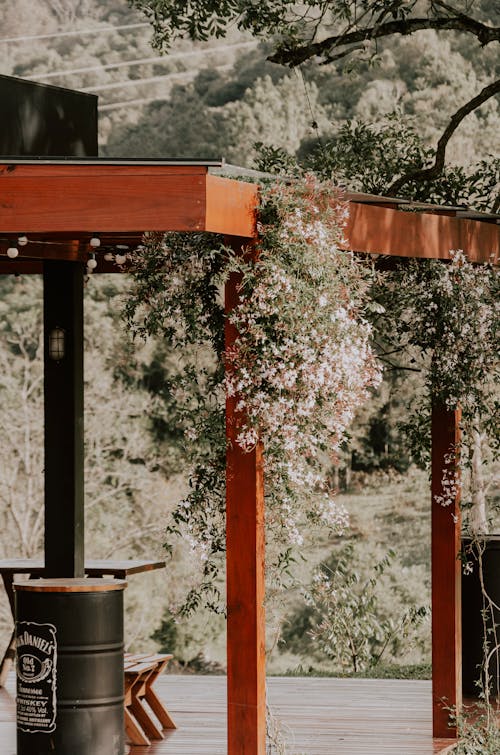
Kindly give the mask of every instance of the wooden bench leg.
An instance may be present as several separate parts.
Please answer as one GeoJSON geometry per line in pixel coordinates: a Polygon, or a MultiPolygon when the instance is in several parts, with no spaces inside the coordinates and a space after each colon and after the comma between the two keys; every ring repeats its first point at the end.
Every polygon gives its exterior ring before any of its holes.
{"type": "Polygon", "coordinates": [[[153,720],[144,709],[141,702],[138,698],[133,698],[130,708],[132,714],[149,737],[159,740],[164,738],[162,731],[158,728],[153,720]]]}
{"type": "Polygon", "coordinates": [[[135,656],[127,654],[125,658],[125,701],[126,729],[129,740],[135,744],[145,743],[151,739],[160,740],[164,738],[162,729],[173,729],[177,728],[167,709],[152,688],[157,678],[164,670],[172,656],[150,655],[139,655],[135,656]]]}
{"type": "Polygon", "coordinates": [[[166,707],[158,697],[155,691],[149,686],[147,686],[145,694],[145,699],[153,712],[158,719],[164,729],[176,729],[177,727],[170,715],[166,707]]]}
{"type": "Polygon", "coordinates": [[[149,746],[151,742],[136,719],[131,713],[127,706],[124,711],[125,715],[125,728],[128,740],[132,745],[149,746]]]}
{"type": "Polygon", "coordinates": [[[156,667],[145,681],[145,685],[144,698],[164,729],[175,729],[177,728],[166,707],[153,689],[153,685],[158,677],[163,673],[172,656],[166,656],[161,660],[159,659],[156,667]]]}

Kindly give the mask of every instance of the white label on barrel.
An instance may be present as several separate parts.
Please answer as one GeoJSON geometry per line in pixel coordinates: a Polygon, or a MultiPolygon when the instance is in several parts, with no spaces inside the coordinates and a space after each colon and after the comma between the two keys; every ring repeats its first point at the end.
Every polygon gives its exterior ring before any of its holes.
{"type": "Polygon", "coordinates": [[[42,624],[18,620],[16,624],[17,682],[17,726],[19,730],[29,733],[49,733],[54,731],[56,727],[56,676],[57,654],[56,627],[51,624],[42,624]]]}

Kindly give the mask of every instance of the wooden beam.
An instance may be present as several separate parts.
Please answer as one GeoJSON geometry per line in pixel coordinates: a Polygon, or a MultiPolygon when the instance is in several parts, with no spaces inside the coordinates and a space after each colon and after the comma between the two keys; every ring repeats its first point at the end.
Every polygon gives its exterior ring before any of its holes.
{"type": "Polygon", "coordinates": [[[206,196],[205,192],[206,168],[197,168],[153,166],[79,165],[59,165],[41,164],[0,166],[0,233],[16,233],[85,232],[89,233],[115,231],[141,233],[146,230],[200,231],[204,229],[206,196]]]}
{"type": "Polygon", "coordinates": [[[457,456],[459,452],[460,432],[460,411],[447,411],[444,407],[434,407],[432,414],[432,609],[432,663],[433,685],[433,736],[440,738],[456,738],[456,727],[449,726],[450,708],[460,712],[462,701],[461,661],[461,562],[459,557],[461,542],[460,485],[455,485],[448,494],[442,480],[451,480],[458,473],[457,456]]]}
{"type": "Polygon", "coordinates": [[[83,285],[84,279],[83,264],[47,260],[44,264],[44,373],[45,417],[45,573],[47,577],[84,577],[84,481],[83,472],[84,456],[83,433],[83,285]],[[51,357],[49,347],[50,336],[56,326],[64,331],[64,355],[57,361],[51,357]]]}
{"type": "Polygon", "coordinates": [[[205,231],[240,237],[251,237],[255,236],[256,220],[256,211],[258,203],[258,186],[254,184],[211,175],[206,176],[206,208],[205,231]]]}
{"type": "Polygon", "coordinates": [[[254,234],[258,186],[208,174],[206,166],[191,166],[84,164],[43,164],[0,164],[0,234],[114,233],[131,233],[140,238],[145,230],[206,231],[234,236],[249,237],[254,234]]]}
{"type": "MultiPolygon", "coordinates": [[[[226,403],[226,431],[228,440],[226,490],[227,606],[228,755],[266,755],[265,627],[265,584],[264,573],[265,551],[264,516],[263,457],[261,446],[246,454],[236,445],[235,440],[242,417],[235,409],[237,397],[228,397],[226,403]]],[[[226,312],[237,304],[239,277],[233,274],[226,285],[226,312]]],[[[236,337],[235,329],[226,322],[226,346],[231,347],[236,337]]]]}
{"type": "Polygon", "coordinates": [[[346,247],[353,251],[408,257],[436,259],[450,259],[450,250],[462,249],[471,261],[478,262],[500,261],[500,226],[494,223],[453,217],[427,212],[414,212],[392,209],[371,204],[363,204],[350,201],[349,207],[349,218],[346,233],[347,242],[346,247]]]}
{"type": "Polygon", "coordinates": [[[15,259],[11,260],[6,256],[7,248],[12,245],[17,246],[16,241],[14,236],[12,243],[0,242],[0,262],[10,263],[11,267],[14,268],[21,263],[29,261],[50,259],[54,260],[77,261],[85,261],[88,255],[84,247],[82,249],[78,241],[72,241],[53,243],[43,243],[36,241],[30,241],[25,247],[18,247],[19,255],[15,259]]]}
{"type": "Polygon", "coordinates": [[[43,261],[21,260],[16,260],[12,261],[8,259],[4,260],[0,258],[0,275],[12,275],[16,276],[28,274],[43,274],[43,261]]]}
{"type": "MultiPolygon", "coordinates": [[[[93,233],[127,233],[139,238],[145,230],[206,231],[234,236],[251,237],[254,233],[258,187],[254,184],[208,174],[207,166],[150,164],[137,162],[131,164],[42,162],[34,164],[13,163],[0,165],[0,235],[19,234],[75,234],[74,238],[93,233]]],[[[422,207],[420,211],[403,211],[404,204],[391,204],[382,197],[378,203],[363,203],[355,200],[355,195],[349,195],[350,215],[346,231],[347,247],[353,251],[397,256],[449,259],[450,250],[462,249],[472,261],[500,260],[500,226],[490,219],[453,217],[454,210],[422,207]]]]}

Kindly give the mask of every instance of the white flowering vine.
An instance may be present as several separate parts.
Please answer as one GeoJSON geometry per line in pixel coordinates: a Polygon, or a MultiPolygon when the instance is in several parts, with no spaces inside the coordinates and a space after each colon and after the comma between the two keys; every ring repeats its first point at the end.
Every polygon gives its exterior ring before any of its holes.
{"type": "Polygon", "coordinates": [[[338,505],[324,481],[323,453],[333,457],[344,439],[357,407],[368,397],[369,388],[378,384],[382,372],[371,351],[371,327],[363,315],[365,298],[371,279],[369,267],[353,255],[342,250],[344,225],[347,218],[347,205],[332,188],[308,180],[298,185],[277,184],[264,194],[260,211],[258,254],[256,258],[234,257],[229,266],[242,275],[240,302],[229,316],[239,335],[233,350],[225,355],[229,368],[226,379],[227,392],[238,397],[238,407],[247,419],[236,441],[245,450],[250,450],[260,437],[266,450],[266,486],[270,503],[268,521],[281,525],[280,537],[295,545],[302,544],[301,526],[310,519],[342,532],[348,523],[347,512],[338,505]]]}
{"type": "MultiPolygon", "coordinates": [[[[259,439],[264,443],[268,538],[276,540],[283,552],[302,543],[304,527],[310,520],[340,532],[348,525],[347,512],[337,504],[325,480],[325,460],[332,459],[339,448],[357,408],[382,377],[371,348],[371,327],[364,314],[366,295],[373,278],[370,265],[342,249],[347,205],[331,187],[308,178],[289,185],[281,183],[262,188],[258,227],[259,237],[256,254],[236,255],[216,237],[205,234],[148,234],[135,260],[135,286],[126,308],[126,317],[136,335],[160,335],[178,357],[172,362],[162,409],[182,435],[183,450],[190,475],[190,493],[176,508],[169,531],[184,536],[202,560],[201,589],[209,603],[218,601],[215,578],[224,543],[225,436],[224,429],[224,392],[237,397],[237,408],[245,419],[235,442],[245,451],[251,451],[259,439]],[[228,316],[238,333],[234,346],[225,352],[222,286],[232,272],[240,274],[240,301],[228,316]]],[[[200,589],[188,595],[187,608],[195,607],[200,598],[200,589]]]]}

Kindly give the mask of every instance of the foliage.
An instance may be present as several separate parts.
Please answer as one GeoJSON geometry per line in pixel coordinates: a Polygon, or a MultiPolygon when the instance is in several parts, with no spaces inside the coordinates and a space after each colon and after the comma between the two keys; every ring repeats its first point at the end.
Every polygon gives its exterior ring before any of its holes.
{"type": "Polygon", "coordinates": [[[348,545],[336,556],[332,565],[324,564],[318,569],[306,598],[313,611],[310,633],[317,646],[340,667],[348,668],[354,673],[378,665],[388,649],[395,655],[402,642],[407,641],[414,630],[428,614],[425,607],[411,607],[397,620],[382,617],[378,602],[379,580],[396,556],[392,550],[381,560],[373,565],[369,577],[363,580],[353,566],[355,560],[353,547],[348,545]]]}
{"type": "MultiPolygon", "coordinates": [[[[160,336],[169,349],[177,352],[178,356],[166,378],[164,391],[156,400],[164,400],[163,416],[168,415],[169,422],[183,438],[181,456],[185,465],[190,487],[187,497],[176,507],[168,530],[171,535],[180,534],[197,556],[201,569],[201,585],[190,591],[184,603],[187,612],[198,607],[202,595],[214,608],[218,607],[220,594],[214,579],[219,567],[219,557],[224,552],[225,440],[222,355],[224,348],[223,304],[219,295],[219,282],[222,270],[221,240],[204,234],[148,234],[136,258],[133,290],[126,303],[125,316],[138,337],[160,336]]],[[[162,416],[161,407],[156,407],[156,417],[162,416]]]]}
{"type": "MultiPolygon", "coordinates": [[[[332,176],[340,186],[347,186],[352,190],[380,194],[403,169],[423,167],[431,149],[425,148],[413,125],[394,113],[375,125],[364,121],[348,121],[341,126],[337,134],[314,145],[308,160],[311,170],[318,171],[323,177],[332,176]]],[[[302,154],[306,157],[304,147],[302,154]]]]}
{"type": "Polygon", "coordinates": [[[473,706],[468,707],[455,719],[457,724],[459,739],[455,751],[457,755],[496,755],[500,748],[500,731],[497,720],[497,713],[495,708],[479,703],[473,706]]]}
{"type": "Polygon", "coordinates": [[[423,423],[428,421],[431,404],[444,405],[451,410],[461,406],[464,426],[469,435],[469,443],[474,429],[487,432],[494,449],[499,448],[498,397],[498,384],[500,380],[497,339],[500,311],[498,306],[499,274],[497,269],[488,265],[474,265],[460,251],[453,253],[449,264],[432,260],[406,260],[393,271],[381,275],[373,293],[382,311],[375,314],[378,329],[386,335],[389,353],[406,350],[407,358],[415,364],[418,359],[424,372],[427,390],[416,402],[409,425],[409,435],[416,460],[428,459],[428,433],[421,432],[423,423]]]}
{"type": "MultiPolygon", "coordinates": [[[[404,115],[399,111],[395,111],[378,120],[376,124],[358,119],[345,122],[333,133],[321,138],[305,139],[295,156],[281,147],[257,143],[257,165],[259,169],[280,174],[294,175],[304,170],[310,171],[324,180],[333,180],[337,186],[350,190],[385,195],[394,180],[409,170],[419,170],[429,163],[434,153],[425,143],[417,130],[415,119],[404,115]]],[[[474,206],[477,210],[490,211],[497,200],[500,177],[500,158],[489,157],[467,166],[454,165],[446,167],[440,176],[433,180],[408,182],[406,186],[406,197],[414,200],[460,206],[474,206]]]]}
{"type": "Polygon", "coordinates": [[[369,403],[360,408],[350,429],[344,454],[353,471],[373,472],[377,470],[396,471],[402,474],[409,469],[412,461],[407,441],[400,428],[407,416],[408,406],[414,397],[422,388],[422,379],[420,373],[408,372],[385,367],[382,383],[369,403]]]}
{"type": "MultiPolygon", "coordinates": [[[[122,156],[150,155],[220,157],[249,165],[254,153],[250,142],[258,139],[271,145],[278,138],[288,151],[295,151],[296,139],[309,143],[316,132],[313,123],[319,124],[322,136],[330,132],[332,142],[344,121],[377,122],[398,106],[405,117],[414,118],[415,128],[426,146],[435,141],[460,99],[472,97],[499,69],[494,45],[471,44],[470,35],[425,29],[413,35],[397,35],[378,39],[375,54],[358,51],[356,65],[343,65],[342,60],[323,67],[312,60],[302,67],[304,79],[290,75],[285,67],[264,60],[272,47],[273,39],[250,52],[222,51],[218,40],[200,45],[180,40],[168,52],[189,52],[188,61],[170,54],[163,59],[124,67],[126,60],[151,60],[148,29],[132,29],[109,33],[109,26],[140,22],[140,14],[119,0],[87,0],[76,7],[74,0],[55,0],[50,4],[37,0],[20,0],[24,13],[18,4],[7,3],[2,16],[4,37],[25,33],[18,19],[30,15],[30,35],[68,30],[57,25],[59,19],[74,17],[71,30],[94,28],[96,34],[21,42],[5,46],[1,73],[43,80],[44,74],[90,68],[89,72],[62,74],[46,82],[92,91],[95,86],[117,85],[115,89],[101,92],[100,107],[120,101],[131,101],[121,109],[100,112],[100,149],[108,154],[122,156]],[[192,85],[173,86],[179,81],[170,74],[196,77],[192,85]],[[140,103],[150,97],[163,101],[151,107],[140,103]],[[291,84],[280,88],[279,83],[288,74],[291,84]],[[256,82],[270,76],[273,85],[264,85],[256,82]],[[231,123],[232,111],[226,104],[235,105],[235,123],[231,123]],[[264,138],[254,132],[261,128],[267,132],[264,138]],[[117,69],[102,66],[118,63],[117,69]]],[[[500,121],[497,102],[494,98],[466,118],[448,148],[453,163],[467,164],[478,155],[494,154],[500,121]]],[[[481,21],[497,25],[498,11],[493,1],[474,3],[474,15],[481,21]]],[[[232,26],[228,31],[228,42],[248,40],[232,26]]],[[[336,20],[325,16],[321,34],[336,20]]],[[[165,3],[155,0],[159,19],[165,3]]],[[[369,13],[358,17],[358,24],[368,23],[369,13]]],[[[259,14],[266,3],[258,3],[253,12],[259,14]]],[[[199,7],[200,14],[209,8],[210,2],[199,7]]],[[[335,9],[336,3],[329,3],[328,12],[335,9]]]]}
{"type": "Polygon", "coordinates": [[[473,10],[468,0],[459,0],[455,4],[456,8],[434,0],[424,3],[424,10],[416,0],[365,0],[350,2],[335,0],[325,3],[310,0],[299,6],[291,0],[269,0],[250,5],[242,0],[210,0],[194,6],[186,0],[131,0],[132,4],[148,16],[155,32],[154,45],[169,46],[174,38],[188,36],[194,39],[207,39],[211,36],[220,37],[225,35],[229,26],[237,24],[240,29],[264,36],[280,35],[276,59],[289,65],[295,65],[317,55],[327,62],[337,57],[365,50],[361,43],[368,43],[386,35],[398,33],[409,34],[422,29],[451,29],[477,36],[484,45],[498,38],[498,33],[483,28],[482,20],[494,11],[491,3],[479,3],[475,18],[465,15],[473,10]],[[320,34],[320,30],[333,32],[320,34]]]}
{"type": "MultiPolygon", "coordinates": [[[[259,215],[261,241],[257,260],[234,258],[232,270],[242,276],[240,302],[228,318],[239,333],[233,352],[226,353],[229,367],[228,393],[237,396],[246,417],[236,442],[245,450],[250,450],[261,437],[266,451],[270,498],[277,498],[288,491],[282,506],[283,524],[291,517],[289,537],[293,543],[296,538],[292,522],[298,520],[299,513],[291,514],[296,507],[307,508],[307,489],[316,489],[321,483],[318,466],[320,452],[336,452],[340,446],[357,405],[367,396],[366,388],[379,382],[379,371],[372,359],[369,344],[370,332],[362,318],[364,308],[363,299],[369,280],[365,267],[352,256],[339,251],[345,208],[328,187],[308,182],[290,187],[280,183],[271,188],[262,204],[259,215]]],[[[330,521],[330,499],[325,489],[325,499],[316,510],[313,505],[308,516],[316,516],[334,526],[337,514],[333,505],[330,521]]]]}
{"type": "MultiPolygon", "coordinates": [[[[352,190],[384,195],[394,180],[407,172],[424,168],[432,160],[433,150],[425,144],[419,132],[415,119],[403,116],[401,112],[393,112],[374,123],[361,120],[348,121],[342,125],[335,134],[319,141],[304,142],[299,153],[299,160],[323,179],[333,178],[337,184],[352,190]]],[[[448,166],[435,180],[409,181],[405,187],[405,194],[409,199],[460,206],[473,206],[477,209],[487,211],[492,208],[497,198],[500,178],[500,158],[489,157],[468,166],[448,166]]]]}
{"type": "MultiPolygon", "coordinates": [[[[345,525],[346,513],[337,507],[322,479],[323,453],[338,450],[358,404],[368,397],[367,388],[379,381],[379,371],[369,350],[370,328],[364,318],[362,300],[370,281],[370,267],[339,249],[346,209],[330,189],[309,179],[292,185],[273,184],[262,193],[257,254],[236,255],[209,236],[174,234],[147,236],[135,263],[135,288],[126,308],[126,318],[136,335],[162,335],[171,348],[179,350],[181,370],[170,378],[175,424],[184,430],[186,458],[190,466],[190,494],[177,506],[170,531],[186,537],[203,564],[201,591],[214,604],[218,597],[216,582],[217,561],[224,547],[224,475],[225,457],[223,361],[227,367],[226,392],[236,398],[236,410],[240,417],[236,443],[248,453],[261,438],[266,448],[266,480],[269,537],[282,544],[301,545],[300,527],[307,521],[317,521],[337,530],[345,525]],[[238,333],[233,347],[225,350],[223,339],[224,312],[219,289],[230,275],[238,277],[240,299],[228,317],[238,333]]],[[[185,608],[197,607],[201,592],[190,594],[185,608]]]]}
{"type": "MultiPolygon", "coordinates": [[[[350,529],[341,537],[330,535],[319,528],[309,527],[300,551],[302,557],[294,566],[294,582],[281,594],[278,611],[272,593],[268,591],[268,626],[267,659],[270,674],[293,672],[316,675],[352,674],[349,657],[344,667],[323,652],[311,635],[310,630],[320,622],[320,616],[311,605],[305,602],[305,595],[310,589],[314,575],[325,563],[331,572],[345,555],[344,550],[348,543],[353,550],[350,567],[359,577],[359,584],[363,584],[374,576],[373,565],[383,560],[388,550],[392,549],[396,555],[376,583],[377,619],[382,623],[393,621],[396,625],[412,606],[427,606],[430,602],[430,545],[428,534],[430,523],[429,493],[427,475],[414,467],[402,476],[393,472],[362,473],[353,471],[348,493],[338,493],[338,502],[349,511],[350,529]],[[271,627],[277,612],[280,631],[276,642],[276,629],[271,627]]],[[[410,640],[388,645],[379,665],[361,673],[383,674],[385,665],[401,666],[397,674],[404,673],[403,669],[410,665],[430,662],[430,621],[426,618],[419,626],[412,629],[410,640]]]]}
{"type": "Polygon", "coordinates": [[[13,278],[5,278],[1,281],[0,326],[0,429],[4,441],[3,456],[6,461],[0,469],[0,494],[1,530],[0,551],[3,557],[18,555],[28,557],[38,555],[43,534],[43,420],[41,409],[43,402],[43,344],[41,336],[41,320],[42,306],[40,286],[13,278]]]}
{"type": "MultiPolygon", "coordinates": [[[[154,27],[154,45],[167,48],[178,36],[204,40],[225,36],[229,27],[235,24],[240,29],[268,39],[275,37],[276,47],[269,59],[280,64],[296,67],[311,61],[329,64],[349,58],[349,65],[356,65],[356,61],[375,63],[378,59],[377,48],[379,41],[399,35],[407,36],[419,32],[442,34],[451,31],[467,35],[479,46],[478,58],[483,48],[500,41],[500,29],[489,22],[495,15],[491,2],[484,2],[475,8],[466,0],[451,5],[440,0],[431,0],[421,3],[416,0],[365,0],[350,2],[341,0],[319,3],[314,0],[298,5],[289,0],[271,1],[249,5],[238,0],[229,3],[213,0],[194,6],[186,0],[132,0],[133,5],[145,13],[154,27]]],[[[409,168],[390,184],[390,194],[397,194],[410,183],[432,181],[442,174],[449,141],[462,121],[500,93],[500,79],[492,81],[487,73],[488,84],[474,87],[465,101],[457,110],[455,101],[441,132],[431,159],[423,168],[409,168]]],[[[386,86],[386,97],[380,98],[380,92],[384,89],[383,81],[372,83],[374,108],[378,112],[380,99],[392,100],[386,86]]]]}
{"type": "MultiPolygon", "coordinates": [[[[376,55],[357,50],[355,64],[339,62],[317,67],[312,61],[302,67],[306,78],[318,87],[310,109],[299,79],[291,114],[301,108],[301,124],[311,121],[302,133],[301,159],[321,171],[324,163],[350,187],[384,192],[392,178],[384,166],[385,159],[401,175],[414,144],[417,163],[430,159],[429,140],[434,139],[460,96],[470,97],[498,68],[497,46],[473,44],[468,34],[446,34],[427,30],[411,36],[378,39],[376,55]],[[345,119],[365,160],[351,176],[341,150],[350,151],[349,133],[339,140],[345,119]],[[331,130],[311,158],[318,139],[311,140],[312,123],[325,115],[333,122],[331,130]],[[376,128],[367,121],[368,117],[378,122],[398,103],[403,115],[376,128]],[[407,132],[407,116],[412,115],[411,127],[418,139],[407,132]],[[396,163],[398,152],[404,164],[396,163]],[[399,146],[394,136],[402,136],[399,146]],[[374,184],[372,176],[382,179],[374,184]]],[[[276,86],[288,69],[263,60],[263,48],[241,56],[232,70],[217,71],[208,67],[194,84],[195,98],[188,87],[182,87],[168,100],[170,88],[160,83],[138,90],[129,87],[116,90],[116,100],[164,93],[167,102],[141,115],[140,105],[132,105],[100,118],[103,137],[112,132],[110,143],[115,154],[135,156],[148,153],[194,156],[193,145],[199,147],[199,156],[226,154],[230,159],[247,163],[251,156],[247,134],[248,119],[238,116],[238,129],[230,132],[220,110],[223,105],[238,103],[267,74],[273,81],[266,84],[265,99],[251,91],[246,102],[253,102],[252,134],[274,119],[276,132],[284,132],[290,125],[280,117],[287,107],[271,104],[291,92],[276,86]],[[139,124],[136,130],[114,137],[114,129],[137,119],[139,124]],[[272,120],[267,112],[257,112],[261,107],[272,111],[272,120]]],[[[139,20],[121,0],[87,0],[76,7],[74,0],[49,2],[20,0],[6,5],[2,19],[4,36],[27,33],[21,20],[29,14],[31,33],[59,31],[58,19],[77,17],[71,29],[96,27],[95,36],[5,45],[1,72],[35,78],[41,73],[151,56],[145,31],[98,35],[100,27],[139,20]]],[[[492,100],[469,117],[449,148],[456,163],[449,178],[423,186],[409,184],[404,191],[414,198],[491,209],[499,186],[498,162],[488,161],[469,168],[470,156],[495,152],[499,121],[496,100],[492,100]]],[[[132,390],[148,391],[148,404],[142,418],[148,423],[156,444],[162,442],[160,470],[166,477],[184,465],[183,422],[176,425],[175,392],[178,348],[173,354],[157,342],[149,364],[134,364],[130,352],[121,354],[112,372],[124,379],[132,390]]],[[[367,433],[358,425],[350,430],[357,465],[364,469],[385,464],[379,440],[392,447],[397,413],[387,409],[383,388],[380,414],[370,420],[367,433]]],[[[185,65],[172,62],[161,66],[149,65],[51,79],[58,84],[80,88],[185,70],[185,65]]],[[[124,510],[130,513],[142,497],[125,495],[115,499],[105,526],[99,531],[104,541],[124,510]]],[[[483,1],[461,6],[480,20],[498,26],[498,8],[495,0],[483,1]]],[[[106,380],[101,393],[95,378],[91,379],[99,398],[92,398],[92,412],[99,423],[101,403],[121,391],[121,385],[106,380]]],[[[428,407],[423,405],[417,423],[406,429],[421,437],[428,437],[428,407]]],[[[164,491],[154,496],[155,510],[146,503],[139,510],[155,520],[164,491]]],[[[190,71],[205,65],[206,57],[189,57],[190,71]]],[[[122,404],[127,433],[131,430],[125,399],[122,404]]],[[[208,370],[214,365],[204,350],[200,355],[208,370]]],[[[253,13],[262,14],[267,3],[254,4],[253,13]]],[[[99,474],[93,469],[89,483],[99,485],[99,474]]],[[[295,150],[295,144],[285,143],[284,155],[295,150]]],[[[117,464],[121,455],[118,447],[110,459],[117,464]]],[[[143,465],[130,466],[131,472],[145,472],[143,465]]],[[[412,445],[425,455],[425,443],[412,445]]],[[[214,65],[227,59],[211,56],[214,65]]],[[[359,17],[361,24],[370,21],[368,15],[359,17]]],[[[11,461],[15,458],[10,447],[6,452],[11,461]]],[[[16,396],[10,406],[17,406],[20,391],[16,396]]],[[[11,440],[11,429],[3,435],[11,440]]],[[[386,371],[388,380],[396,373],[386,371]]],[[[283,172],[290,173],[290,162],[283,172]]]]}
{"type": "MultiPolygon", "coordinates": [[[[254,142],[259,141],[280,146],[290,152],[296,152],[303,139],[311,135],[310,114],[304,107],[303,94],[293,77],[282,77],[274,84],[270,75],[255,79],[252,86],[242,92],[241,97],[214,108],[202,94],[203,76],[199,76],[192,85],[173,87],[169,101],[149,104],[138,123],[121,125],[110,134],[106,148],[108,154],[141,156],[205,158],[225,158],[230,162],[251,165],[255,156],[254,142]]],[[[319,104],[317,88],[313,85],[310,92],[311,103],[317,111],[317,118],[325,132],[328,126],[328,118],[319,104]]]]}
{"type": "Polygon", "coordinates": [[[192,87],[175,86],[168,101],[153,102],[145,108],[143,116],[138,124],[126,123],[115,128],[109,137],[106,149],[108,154],[148,157],[163,157],[220,159],[223,154],[227,155],[230,148],[228,136],[228,128],[224,112],[219,109],[210,109],[192,87]]]}

